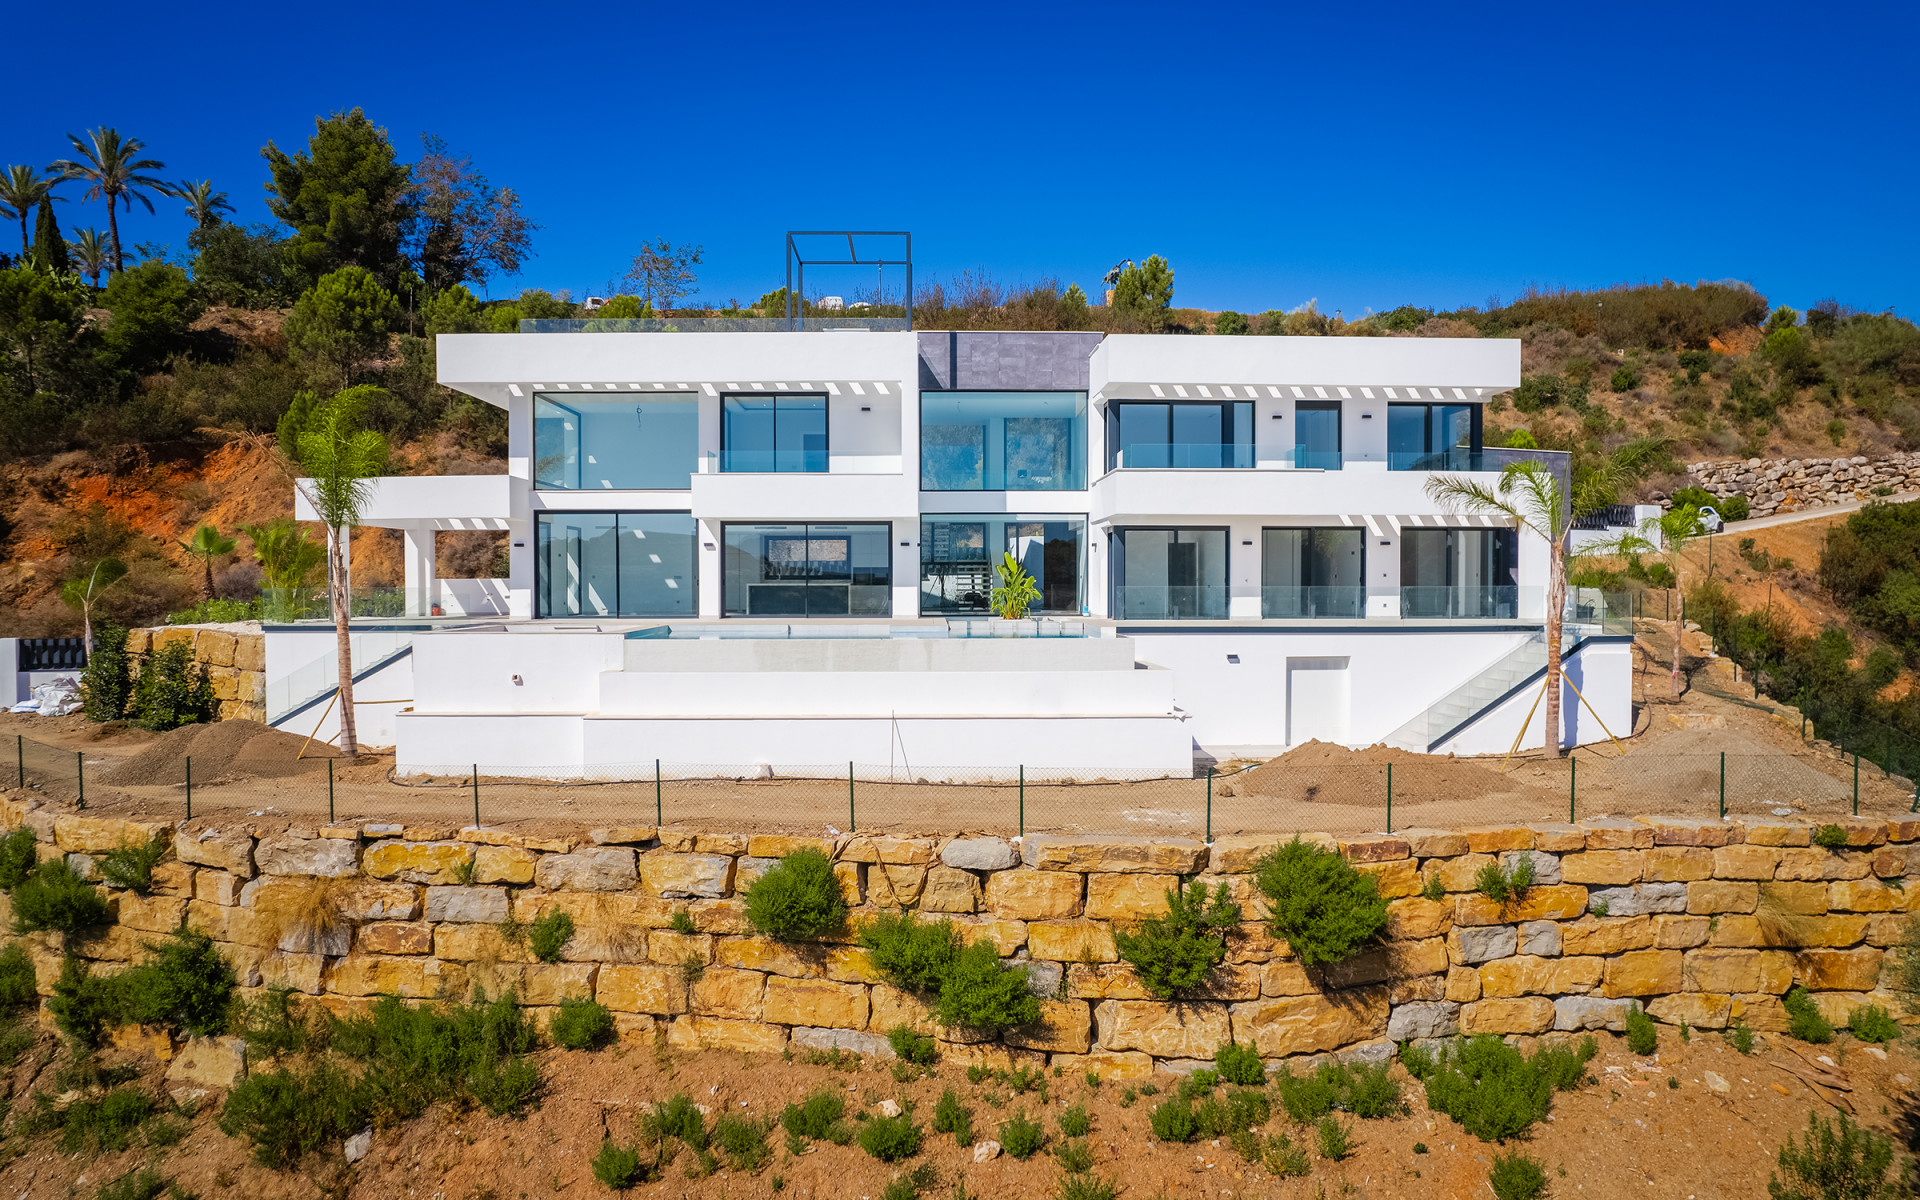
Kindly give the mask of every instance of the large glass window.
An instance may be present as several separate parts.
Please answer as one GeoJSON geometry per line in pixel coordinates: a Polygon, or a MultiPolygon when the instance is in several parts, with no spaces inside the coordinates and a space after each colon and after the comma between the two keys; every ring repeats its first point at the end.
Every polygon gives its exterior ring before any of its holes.
{"type": "Polygon", "coordinates": [[[698,402],[695,394],[686,392],[603,394],[575,393],[536,393],[534,405],[534,482],[539,489],[688,489],[698,458],[698,402]]]}
{"type": "Polygon", "coordinates": [[[722,401],[722,470],[728,472],[826,472],[828,468],[827,400],[825,396],[795,395],[728,395],[722,401]]]}
{"type": "Polygon", "coordinates": [[[1517,615],[1518,538],[1512,529],[1417,529],[1401,528],[1401,611],[1407,617],[1488,617],[1511,618],[1517,615]]]}
{"type": "Polygon", "coordinates": [[[1249,468],[1255,466],[1254,435],[1254,405],[1249,402],[1190,403],[1115,401],[1108,406],[1107,468],[1249,468]]]}
{"type": "Polygon", "coordinates": [[[536,617],[594,616],[691,616],[697,611],[695,520],[687,513],[630,512],[606,513],[541,512],[536,514],[536,617]]]}
{"type": "Polygon", "coordinates": [[[1217,528],[1135,528],[1114,528],[1111,539],[1112,613],[1122,619],[1225,619],[1228,611],[1228,531],[1217,528]]]}
{"type": "Polygon", "coordinates": [[[1397,403],[1388,405],[1388,465],[1390,470],[1472,470],[1475,451],[1480,449],[1480,410],[1478,405],[1438,405],[1397,403]]]}
{"type": "Polygon", "coordinates": [[[728,616],[887,616],[891,614],[891,527],[886,524],[727,524],[724,529],[724,613],[728,616]]]}
{"type": "Polygon", "coordinates": [[[1085,518],[1077,516],[942,515],[923,518],[921,525],[921,613],[928,615],[990,612],[989,599],[1003,555],[1011,552],[1040,588],[1041,598],[1028,609],[1032,613],[1077,614],[1083,611],[1083,582],[1085,574],[1085,518]]]}
{"type": "Polygon", "coordinates": [[[1085,488],[1086,396],[1082,393],[922,392],[921,399],[921,488],[930,491],[971,490],[1079,490],[1085,488]]]}
{"type": "Polygon", "coordinates": [[[1301,401],[1295,406],[1295,467],[1336,470],[1342,467],[1341,402],[1301,401]]]}
{"type": "Polygon", "coordinates": [[[1365,611],[1365,529],[1340,527],[1264,528],[1262,548],[1262,616],[1271,618],[1362,617],[1365,611]]]}

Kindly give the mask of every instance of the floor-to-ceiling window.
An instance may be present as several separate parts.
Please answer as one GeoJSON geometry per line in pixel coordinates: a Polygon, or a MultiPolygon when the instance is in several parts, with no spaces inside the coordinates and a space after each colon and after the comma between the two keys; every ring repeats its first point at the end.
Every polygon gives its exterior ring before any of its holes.
{"type": "Polygon", "coordinates": [[[885,524],[728,524],[724,525],[723,610],[726,616],[886,616],[891,614],[891,527],[885,524]]]}
{"type": "Polygon", "coordinates": [[[922,392],[921,397],[921,489],[931,491],[976,490],[1079,490],[1085,487],[1086,429],[1086,397],[1084,393],[922,392]]]}
{"type": "Polygon", "coordinates": [[[1111,534],[1112,615],[1125,619],[1225,619],[1228,613],[1228,530],[1220,528],[1116,527],[1111,534]]]}
{"type": "Polygon", "coordinates": [[[1337,401],[1300,401],[1295,406],[1295,443],[1294,466],[1301,468],[1336,470],[1342,467],[1341,403],[1337,401]]]}
{"type": "Polygon", "coordinates": [[[1407,617],[1486,617],[1511,618],[1517,615],[1518,537],[1513,529],[1401,529],[1401,613],[1407,617]]]}
{"type": "Polygon", "coordinates": [[[1262,617],[1275,618],[1360,617],[1365,614],[1365,530],[1357,528],[1337,527],[1307,527],[1299,528],[1269,528],[1262,530],[1262,617]]]}
{"type": "Polygon", "coordinates": [[[724,472],[772,473],[779,472],[825,472],[829,469],[827,397],[823,395],[729,395],[722,397],[722,435],[721,468],[724,472]]]}
{"type": "Polygon", "coordinates": [[[534,398],[534,484],[539,489],[635,490],[646,489],[688,489],[698,458],[698,400],[693,392],[588,393],[583,392],[537,392],[534,398]]]}
{"type": "Polygon", "coordinates": [[[1107,408],[1107,468],[1250,468],[1255,466],[1254,431],[1254,405],[1250,402],[1195,402],[1113,401],[1107,408]]]}
{"type": "Polygon", "coordinates": [[[1480,448],[1480,410],[1478,405],[1458,405],[1393,403],[1388,405],[1388,465],[1390,470],[1473,470],[1476,451],[1480,448]]]}
{"type": "Polygon", "coordinates": [[[697,611],[695,521],[688,513],[634,512],[546,512],[536,513],[536,617],[595,616],[691,616],[697,611]]]}
{"type": "Polygon", "coordinates": [[[1028,609],[1032,613],[1075,614],[1083,612],[1086,544],[1084,517],[992,514],[944,514],[922,517],[920,603],[923,615],[989,613],[990,596],[1006,554],[1011,553],[1040,589],[1041,598],[1028,609]]]}

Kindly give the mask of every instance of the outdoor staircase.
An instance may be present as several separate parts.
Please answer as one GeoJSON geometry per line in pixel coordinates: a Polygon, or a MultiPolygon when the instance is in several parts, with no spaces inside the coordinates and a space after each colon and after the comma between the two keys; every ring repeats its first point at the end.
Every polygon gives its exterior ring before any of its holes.
{"type": "MultiPolygon", "coordinates": [[[[338,688],[338,656],[330,641],[327,651],[280,679],[269,681],[267,691],[268,725],[278,727],[327,701],[338,688]]],[[[354,631],[349,634],[354,683],[358,683],[410,654],[413,630],[395,630],[354,631]]]]}
{"type": "MultiPolygon", "coordinates": [[[[1427,754],[1496,705],[1541,678],[1547,665],[1548,648],[1543,630],[1476,673],[1458,687],[1383,739],[1388,746],[1427,754]]],[[[1563,655],[1570,654],[1585,636],[1571,627],[1563,636],[1563,655]]]]}

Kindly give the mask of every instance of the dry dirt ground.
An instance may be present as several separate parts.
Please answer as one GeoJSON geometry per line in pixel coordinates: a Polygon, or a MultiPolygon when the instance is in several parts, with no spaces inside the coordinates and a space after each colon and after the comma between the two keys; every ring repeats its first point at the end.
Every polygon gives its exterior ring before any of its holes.
{"type": "MultiPolygon", "coordinates": [[[[1049,1077],[1047,1099],[989,1080],[973,1085],[962,1068],[937,1067],[933,1076],[898,1084],[884,1062],[844,1069],[732,1052],[683,1053],[626,1044],[595,1052],[547,1051],[538,1055],[546,1088],[536,1108],[517,1120],[439,1105],[417,1120],[376,1131],[368,1159],[349,1168],[336,1144],[285,1173],[256,1165],[246,1145],[217,1129],[218,1100],[210,1101],[179,1145],[90,1158],[60,1154],[49,1136],[7,1138],[0,1193],[23,1200],[68,1200],[147,1163],[200,1197],[432,1197],[436,1200],[564,1200],[608,1195],[589,1165],[605,1136],[632,1145],[637,1111],[682,1090],[716,1114],[724,1110],[777,1119],[781,1107],[825,1087],[845,1093],[850,1114],[889,1098],[911,1104],[926,1133],[919,1156],[892,1168],[851,1147],[822,1143],[794,1158],[776,1129],[770,1167],[692,1179],[684,1151],[661,1180],[627,1193],[638,1198],[844,1197],[876,1200],[892,1178],[924,1161],[934,1165],[941,1181],[926,1196],[1004,1197],[1050,1195],[1064,1175],[1046,1151],[1023,1163],[1004,1156],[982,1164],[928,1125],[942,1088],[952,1087],[971,1110],[977,1137],[995,1137],[1001,1122],[1020,1110],[1041,1121],[1056,1146],[1061,1109],[1083,1103],[1091,1116],[1095,1174],[1119,1182],[1121,1197],[1301,1200],[1348,1196],[1478,1200],[1491,1194],[1486,1177],[1495,1152],[1518,1148],[1547,1166],[1551,1199],[1751,1200],[1763,1195],[1778,1150],[1790,1134],[1801,1142],[1810,1112],[1830,1120],[1835,1111],[1802,1081],[1810,1061],[1825,1055],[1851,1088],[1839,1093],[1864,1125],[1904,1140],[1917,1103],[1912,1081],[1920,1072],[1909,1046],[1897,1045],[1882,1055],[1843,1036],[1830,1046],[1812,1047],[1763,1034],[1752,1056],[1741,1056],[1717,1034],[1696,1032],[1689,1043],[1662,1026],[1659,1053],[1634,1057],[1619,1036],[1600,1034],[1601,1055],[1589,1066],[1597,1082],[1556,1097],[1550,1119],[1504,1148],[1483,1143],[1425,1107],[1422,1090],[1397,1067],[1410,1111],[1400,1118],[1352,1121],[1355,1151],[1339,1163],[1311,1155],[1311,1176],[1276,1180],[1223,1143],[1161,1144],[1150,1138],[1146,1095],[1128,1105],[1118,1080],[1091,1086],[1081,1076],[1049,1077]],[[1716,1093],[1709,1071],[1729,1088],[1716,1093]]],[[[9,1079],[14,1111],[23,1111],[35,1086],[47,1088],[55,1042],[50,1034],[9,1079]]],[[[1312,1145],[1312,1129],[1291,1126],[1272,1091],[1276,1116],[1264,1129],[1312,1145]]],[[[110,1050],[107,1057],[146,1065],[145,1083],[164,1098],[157,1065],[110,1050]]],[[[1177,1081],[1163,1074],[1156,1079],[1163,1100],[1177,1081]]]]}

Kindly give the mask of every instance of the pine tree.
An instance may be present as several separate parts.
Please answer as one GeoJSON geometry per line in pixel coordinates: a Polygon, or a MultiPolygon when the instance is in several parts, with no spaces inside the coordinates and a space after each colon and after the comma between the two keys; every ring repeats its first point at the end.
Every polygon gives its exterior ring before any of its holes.
{"type": "Polygon", "coordinates": [[[39,208],[32,251],[33,264],[37,267],[63,275],[72,272],[68,246],[60,231],[51,206],[51,198],[42,201],[39,208]]]}

